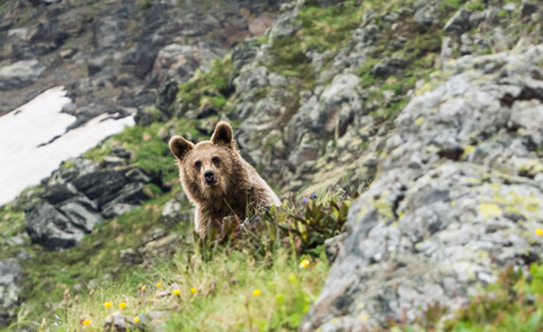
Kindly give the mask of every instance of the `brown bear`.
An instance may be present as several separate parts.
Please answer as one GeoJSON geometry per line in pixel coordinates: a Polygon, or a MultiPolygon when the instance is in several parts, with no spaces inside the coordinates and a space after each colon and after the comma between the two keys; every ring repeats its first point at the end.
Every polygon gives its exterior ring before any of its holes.
{"type": "Polygon", "coordinates": [[[242,158],[233,139],[233,128],[226,122],[222,121],[217,124],[210,141],[203,141],[195,145],[180,136],[173,136],[169,143],[170,149],[175,156],[179,167],[180,179],[185,192],[196,208],[195,219],[195,230],[201,237],[205,236],[208,220],[221,220],[225,217],[234,214],[243,221],[250,213],[254,213],[261,206],[279,206],[281,203],[278,197],[268,185],[258,174],[252,166],[242,158]]]}

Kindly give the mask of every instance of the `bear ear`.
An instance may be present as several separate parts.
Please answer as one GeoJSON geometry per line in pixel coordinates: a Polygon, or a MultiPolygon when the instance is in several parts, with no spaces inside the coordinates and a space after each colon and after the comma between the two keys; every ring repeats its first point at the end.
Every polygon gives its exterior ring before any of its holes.
{"type": "Polygon", "coordinates": [[[184,139],[183,137],[179,136],[175,136],[170,139],[169,145],[170,149],[175,156],[177,158],[182,161],[188,152],[194,148],[194,144],[184,139]]]}
{"type": "Polygon", "coordinates": [[[211,138],[211,142],[214,144],[221,144],[225,145],[229,147],[233,147],[233,130],[229,123],[228,123],[224,121],[220,121],[216,126],[215,130],[211,138]]]}

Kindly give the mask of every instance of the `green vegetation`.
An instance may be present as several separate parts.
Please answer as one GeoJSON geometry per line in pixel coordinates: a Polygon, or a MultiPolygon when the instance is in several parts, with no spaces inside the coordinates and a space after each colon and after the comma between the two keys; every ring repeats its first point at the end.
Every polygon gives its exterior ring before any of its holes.
{"type": "Polygon", "coordinates": [[[300,33],[303,38],[301,46],[304,50],[314,50],[321,52],[328,50],[337,50],[337,47],[352,36],[353,31],[358,27],[362,13],[359,6],[355,6],[354,1],[345,1],[342,6],[331,6],[327,8],[322,8],[314,6],[304,6],[299,13],[299,19],[303,27],[300,33]]]}
{"type": "Polygon", "coordinates": [[[141,282],[121,283],[119,287],[107,286],[97,290],[91,299],[86,293],[81,295],[79,305],[75,304],[68,306],[68,323],[63,323],[58,330],[70,331],[79,328],[81,319],[89,319],[91,330],[100,330],[111,311],[120,311],[130,317],[142,317],[152,311],[169,311],[172,315],[166,322],[166,331],[291,331],[296,328],[323,285],[328,265],[320,259],[310,262],[302,260],[302,264],[291,259],[286,251],[282,250],[267,258],[273,262],[273,266],[262,262],[256,262],[247,254],[238,251],[230,255],[220,254],[209,262],[203,262],[197,258],[190,261],[180,253],[170,261],[168,267],[159,267],[152,273],[141,275],[141,282]],[[107,302],[111,302],[114,308],[108,309],[103,306],[107,302]],[[118,305],[126,301],[126,308],[119,310],[118,305]]]}
{"type": "MultiPolygon", "coordinates": [[[[499,332],[504,331],[535,332],[543,330],[543,265],[533,264],[527,274],[521,270],[517,270],[512,266],[502,272],[496,283],[490,285],[485,289],[479,286],[475,295],[468,306],[458,311],[452,320],[443,320],[443,330],[453,332],[499,332]]],[[[433,327],[426,330],[433,331],[433,327]]]]}
{"type": "Polygon", "coordinates": [[[197,71],[194,77],[188,82],[180,85],[175,108],[176,107],[185,112],[188,108],[189,103],[198,107],[204,105],[206,100],[211,99],[212,106],[216,108],[218,112],[222,111],[233,90],[228,79],[229,75],[233,72],[231,54],[227,54],[224,58],[213,61],[208,72],[197,71]]]}
{"type": "Polygon", "coordinates": [[[299,77],[306,81],[309,77],[314,79],[314,72],[311,67],[298,38],[290,36],[274,40],[272,47],[273,63],[271,70],[287,77],[299,77]]]}
{"type": "Polygon", "coordinates": [[[170,311],[172,315],[167,324],[170,331],[253,331],[256,326],[261,331],[290,331],[296,328],[323,285],[328,268],[323,249],[324,239],[338,234],[346,219],[349,203],[330,198],[311,199],[302,205],[286,204],[282,209],[264,212],[261,222],[246,228],[242,236],[237,227],[231,228],[216,241],[204,243],[192,242],[192,229],[190,225],[175,225],[169,232],[180,236],[182,245],[175,248],[177,253],[173,258],[147,257],[146,266],[134,266],[121,259],[121,250],[132,248],[140,250],[142,236],[157,227],[161,227],[161,207],[174,195],[169,192],[143,206],[114,220],[107,220],[78,246],[62,252],[44,252],[40,246],[27,244],[26,249],[32,258],[23,262],[26,276],[20,315],[13,326],[36,326],[43,316],[48,323],[40,328],[45,331],[71,331],[80,327],[83,320],[89,320],[89,330],[99,330],[111,312],[102,305],[110,301],[117,307],[122,301],[128,304],[121,312],[131,317],[141,316],[152,311],[170,311]],[[161,291],[169,292],[166,297],[161,291]]]}

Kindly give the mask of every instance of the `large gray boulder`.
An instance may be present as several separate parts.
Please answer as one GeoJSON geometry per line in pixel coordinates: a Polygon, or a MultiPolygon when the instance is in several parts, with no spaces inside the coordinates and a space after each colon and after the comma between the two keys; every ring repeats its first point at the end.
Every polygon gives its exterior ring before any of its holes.
{"type": "MultiPolygon", "coordinates": [[[[44,190],[25,207],[26,230],[33,242],[40,244],[50,250],[57,250],[69,248],[78,244],[84,235],[89,233],[106,219],[116,217],[133,210],[151,198],[152,194],[144,187],[144,183],[150,183],[153,179],[137,166],[124,167],[120,166],[105,170],[95,163],[83,158],[72,160],[76,167],[68,167],[64,166],[53,172],[51,176],[43,181],[44,190]]],[[[115,148],[111,158],[125,160],[130,154],[123,148],[115,148]]]]}
{"type": "Polygon", "coordinates": [[[19,302],[19,294],[21,290],[15,283],[20,279],[21,275],[22,269],[16,259],[11,258],[0,261],[0,328],[7,326],[15,314],[16,308],[19,302]]]}
{"type": "Polygon", "coordinates": [[[0,91],[7,91],[20,89],[33,84],[34,82],[38,80],[41,75],[46,69],[45,65],[37,60],[23,60],[0,68],[0,91]]]}
{"type": "Polygon", "coordinates": [[[60,212],[52,205],[46,202],[38,202],[25,207],[25,214],[26,230],[31,238],[33,243],[37,243],[50,250],[56,250],[73,247],[82,239],[85,233],[83,230],[75,226],[68,217],[60,212]]]}
{"type": "Polygon", "coordinates": [[[447,66],[444,73],[436,73],[433,80],[422,88],[395,121],[396,129],[387,141],[381,162],[380,177],[352,204],[348,220],[348,232],[321,294],[300,325],[300,331],[353,331],[362,327],[369,331],[390,327],[389,322],[402,320],[412,323],[425,318],[424,311],[437,303],[450,312],[468,302],[478,283],[485,285],[496,281],[498,272],[506,266],[514,265],[521,269],[541,259],[543,240],[535,234],[535,229],[543,227],[540,215],[543,208],[543,160],[533,153],[543,145],[543,80],[539,65],[543,59],[543,46],[532,46],[522,51],[477,57],[467,56],[447,66]]]}

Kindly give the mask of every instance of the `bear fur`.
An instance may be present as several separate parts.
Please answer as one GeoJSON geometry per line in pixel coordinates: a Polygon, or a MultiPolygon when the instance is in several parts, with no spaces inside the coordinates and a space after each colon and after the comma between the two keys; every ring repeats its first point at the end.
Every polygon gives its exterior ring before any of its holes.
{"type": "Polygon", "coordinates": [[[176,158],[179,169],[181,183],[189,199],[195,206],[195,230],[201,237],[205,236],[209,219],[221,221],[224,217],[235,214],[243,221],[249,214],[254,214],[260,206],[277,206],[281,205],[279,198],[249,163],[242,158],[233,139],[233,128],[226,122],[222,121],[217,124],[210,141],[203,141],[195,145],[180,136],[173,136],[168,145],[176,158]]]}

